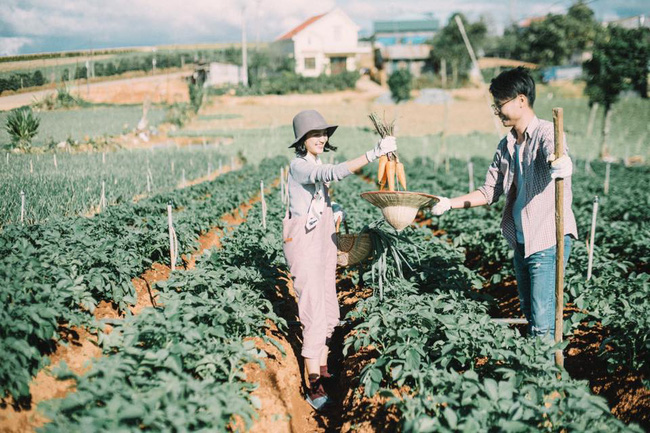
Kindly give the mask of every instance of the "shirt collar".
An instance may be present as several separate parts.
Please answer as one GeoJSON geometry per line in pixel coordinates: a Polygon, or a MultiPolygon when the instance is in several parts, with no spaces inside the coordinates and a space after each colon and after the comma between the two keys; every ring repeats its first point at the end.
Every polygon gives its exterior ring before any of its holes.
{"type": "Polygon", "coordinates": [[[317,164],[320,162],[318,158],[312,155],[311,153],[307,152],[304,158],[308,161],[313,163],[317,164]]]}
{"type": "MultiPolygon", "coordinates": [[[[537,116],[534,116],[529,123],[524,133],[525,142],[529,140],[534,132],[539,126],[540,122],[537,116]]],[[[515,128],[513,127],[509,132],[506,138],[507,146],[510,153],[512,155],[514,151],[514,147],[516,143],[517,139],[515,128]]]]}

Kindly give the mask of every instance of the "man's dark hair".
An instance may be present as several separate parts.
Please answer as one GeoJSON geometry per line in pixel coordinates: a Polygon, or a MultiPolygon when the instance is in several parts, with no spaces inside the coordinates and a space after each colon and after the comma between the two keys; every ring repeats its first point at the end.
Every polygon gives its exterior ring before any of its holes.
{"type": "MultiPolygon", "coordinates": [[[[298,157],[302,157],[306,156],[307,152],[304,139],[305,138],[301,139],[299,143],[294,146],[295,152],[295,153],[298,157]]],[[[329,139],[328,140],[324,147],[324,152],[334,151],[338,150],[336,149],[338,148],[330,144],[329,139]]]]}
{"type": "Polygon", "coordinates": [[[529,106],[532,108],[534,105],[536,93],[535,88],[535,82],[528,69],[522,66],[501,72],[496,78],[492,79],[489,90],[496,101],[503,101],[514,98],[521,93],[527,97],[529,106]]]}

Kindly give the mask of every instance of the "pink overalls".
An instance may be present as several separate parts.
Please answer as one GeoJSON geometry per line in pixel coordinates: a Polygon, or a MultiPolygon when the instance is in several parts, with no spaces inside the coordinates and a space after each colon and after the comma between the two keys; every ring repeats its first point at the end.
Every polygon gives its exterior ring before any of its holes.
{"type": "Polygon", "coordinates": [[[326,342],[326,338],[330,337],[339,321],[340,315],[336,289],[336,271],[337,251],[333,215],[327,187],[325,187],[326,206],[319,221],[312,230],[306,231],[307,216],[290,217],[288,210],[283,222],[284,253],[293,279],[295,292],[298,298],[299,317],[303,327],[303,345],[301,355],[306,358],[320,358],[326,342]]]}

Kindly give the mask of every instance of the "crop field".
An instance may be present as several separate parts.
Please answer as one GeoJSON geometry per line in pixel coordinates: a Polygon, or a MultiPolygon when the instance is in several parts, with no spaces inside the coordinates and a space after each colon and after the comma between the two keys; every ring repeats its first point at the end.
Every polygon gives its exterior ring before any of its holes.
{"type": "MultiPolygon", "coordinates": [[[[512,267],[512,254],[499,229],[503,200],[491,207],[452,211],[436,218],[426,209],[393,241],[409,263],[401,267],[389,256],[381,273],[369,263],[337,270],[337,287],[343,320],[333,334],[329,364],[335,379],[332,408],[316,413],[304,399],[305,376],[301,353],[302,336],[293,286],[283,254],[282,221],[286,211],[279,173],[290,163],[291,116],[315,103],[329,121],[342,124],[331,141],[339,150],[323,155],[324,162],[341,162],[369,150],[378,139],[367,116],[372,111],[399,117],[398,152],[406,168],[409,190],[450,197],[481,185],[499,139],[489,117],[468,121],[461,112],[486,114],[482,96],[455,97],[444,122],[444,107],[408,104],[386,106],[355,92],[280,98],[212,96],[184,127],[165,125],[165,107],[153,106],[148,120],[161,134],[145,143],[132,132],[142,113],[142,106],[101,106],[43,112],[36,153],[3,152],[0,165],[0,431],[68,432],[72,431],[433,432],[524,431],[565,432],[641,432],[650,429],[650,229],[650,167],[623,163],[624,158],[638,155],[647,162],[650,109],[649,101],[627,98],[616,104],[609,146],[618,160],[609,164],[597,159],[603,113],[598,113],[591,137],[585,134],[590,112],[585,100],[543,88],[535,108],[540,117],[550,118],[551,107],[563,106],[568,143],[574,161],[573,208],[579,228],[565,275],[564,369],[553,364],[551,343],[521,337],[522,325],[508,325],[491,319],[521,317],[512,267]],[[123,143],[103,150],[65,152],[45,146],[50,141],[100,139],[123,143]],[[588,239],[594,196],[600,196],[595,238],[588,239]],[[587,281],[588,245],[594,245],[593,277],[587,281]],[[21,190],[26,202],[21,223],[21,190]]],[[[374,189],[377,164],[373,164],[332,187],[333,198],[344,206],[352,234],[369,225],[394,235],[377,209],[358,196],[374,189]]],[[[0,144],[10,141],[2,130],[0,144]]]]}

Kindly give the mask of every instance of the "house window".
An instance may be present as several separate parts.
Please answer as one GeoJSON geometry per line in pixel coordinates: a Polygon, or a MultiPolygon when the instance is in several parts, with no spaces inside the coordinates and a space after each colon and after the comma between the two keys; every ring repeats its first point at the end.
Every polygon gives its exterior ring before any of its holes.
{"type": "Polygon", "coordinates": [[[309,57],[304,59],[304,66],[305,70],[312,70],[316,69],[316,62],[314,57],[309,57]]]}

